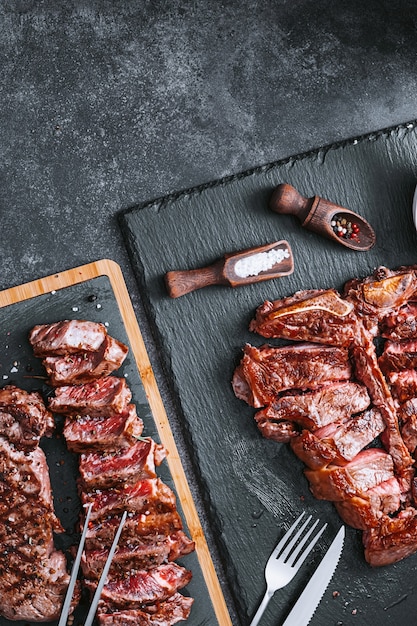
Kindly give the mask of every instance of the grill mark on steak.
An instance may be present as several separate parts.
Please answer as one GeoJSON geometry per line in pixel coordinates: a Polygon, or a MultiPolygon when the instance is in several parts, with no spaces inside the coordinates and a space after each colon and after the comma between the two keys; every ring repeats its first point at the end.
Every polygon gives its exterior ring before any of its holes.
{"type": "MultiPolygon", "coordinates": [[[[182,530],[182,522],[177,510],[166,512],[151,512],[147,515],[141,512],[129,512],[126,519],[118,544],[119,547],[133,544],[134,542],[153,541],[157,543],[166,537],[178,531],[182,530]]],[[[110,516],[103,519],[92,521],[89,525],[86,536],[86,550],[92,550],[101,549],[105,546],[111,546],[114,535],[120,523],[120,517],[116,516],[110,516]]]]}
{"type": "Polygon", "coordinates": [[[0,430],[1,436],[6,437],[16,448],[30,450],[35,448],[39,445],[40,439],[44,436],[51,436],[54,430],[54,422],[52,414],[46,408],[40,394],[36,392],[27,392],[13,385],[8,385],[0,390],[0,430]]]}
{"type": "Polygon", "coordinates": [[[370,528],[376,528],[381,522],[385,515],[396,513],[400,508],[401,504],[401,490],[397,479],[393,477],[360,494],[344,500],[335,502],[335,507],[344,522],[354,528],[361,530],[366,530],[370,528]]]}
{"type": "MultiPolygon", "coordinates": [[[[178,531],[169,535],[162,535],[156,538],[152,536],[145,537],[140,541],[135,540],[124,545],[119,544],[112,561],[110,572],[110,576],[122,576],[128,571],[133,571],[156,566],[168,561],[173,561],[195,550],[195,544],[187,537],[183,531],[178,531]]],[[[81,563],[82,571],[86,578],[95,580],[99,579],[109,553],[107,548],[84,551],[81,563]]]]}
{"type": "Polygon", "coordinates": [[[340,423],[334,422],[313,432],[305,430],[290,443],[294,452],[310,469],[318,469],[326,466],[330,463],[337,465],[343,465],[348,461],[352,461],[360,451],[373,442],[385,429],[385,424],[381,414],[376,408],[371,409],[340,423]]]}

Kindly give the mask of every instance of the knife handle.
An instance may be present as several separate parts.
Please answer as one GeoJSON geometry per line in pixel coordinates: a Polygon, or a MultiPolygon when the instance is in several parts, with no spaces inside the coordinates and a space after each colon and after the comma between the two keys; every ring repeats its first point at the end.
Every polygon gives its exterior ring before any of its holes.
{"type": "Polygon", "coordinates": [[[222,273],[223,262],[218,263],[202,268],[191,270],[186,270],[170,271],[165,274],[165,281],[170,298],[176,298],[196,290],[210,285],[221,284],[225,282],[222,273]]]}

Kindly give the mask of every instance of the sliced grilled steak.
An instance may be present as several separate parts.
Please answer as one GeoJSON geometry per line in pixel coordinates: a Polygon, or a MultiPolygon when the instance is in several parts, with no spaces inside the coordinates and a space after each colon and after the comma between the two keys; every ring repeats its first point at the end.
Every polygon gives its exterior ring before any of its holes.
{"type": "Polygon", "coordinates": [[[69,449],[74,452],[79,453],[96,450],[101,451],[116,451],[127,447],[134,444],[141,435],[143,431],[143,421],[137,415],[135,404],[129,404],[126,410],[108,417],[99,417],[81,416],[70,417],[66,419],[63,433],[69,449]]]}
{"type": "Polygon", "coordinates": [[[410,302],[386,316],[384,318],[381,324],[381,336],[394,341],[409,340],[417,339],[417,302],[410,302]]]}
{"type": "Polygon", "coordinates": [[[104,339],[99,349],[95,352],[90,352],[86,351],[79,353],[71,354],[67,354],[63,356],[47,356],[42,361],[48,375],[50,384],[54,386],[78,384],[86,383],[108,375],[120,368],[126,357],[128,352],[128,347],[108,335],[104,339]]]}
{"type": "MultiPolygon", "coordinates": [[[[132,574],[128,573],[120,579],[115,578],[107,580],[102,592],[101,599],[110,610],[142,608],[143,604],[151,604],[163,601],[174,595],[177,591],[187,585],[192,577],[191,572],[174,563],[167,563],[151,569],[138,571],[132,574]]],[[[94,591],[95,583],[87,580],[86,585],[89,590],[94,591]]]]}
{"type": "Polygon", "coordinates": [[[394,310],[401,306],[411,299],[416,290],[416,275],[414,269],[405,269],[398,271],[393,271],[381,266],[375,270],[374,274],[362,280],[354,279],[345,284],[344,294],[348,300],[354,304],[356,312],[361,319],[367,329],[374,335],[378,332],[378,324],[394,310]]]}
{"type": "MultiPolygon", "coordinates": [[[[146,537],[123,546],[119,546],[113,558],[109,576],[121,576],[128,571],[140,570],[154,567],[168,561],[173,561],[193,551],[196,545],[181,530],[170,535],[157,538],[152,537],[146,537]]],[[[103,548],[95,550],[88,550],[83,554],[81,565],[84,577],[93,580],[99,580],[109,553],[109,549],[103,548]]]]}
{"type": "Polygon", "coordinates": [[[187,620],[190,614],[193,602],[192,598],[182,596],[180,593],[176,593],[164,602],[159,602],[155,605],[149,605],[145,606],[141,609],[126,610],[109,613],[100,612],[99,608],[98,618],[100,626],[130,626],[134,625],[149,626],[171,626],[181,621],[187,620]]]}
{"type": "Polygon", "coordinates": [[[264,436],[282,442],[288,442],[303,428],[314,431],[332,422],[341,422],[352,415],[365,410],[370,405],[370,399],[365,386],[351,382],[344,382],[325,385],[317,390],[303,393],[279,396],[271,405],[255,414],[255,419],[259,428],[264,436]]]}
{"type": "Polygon", "coordinates": [[[336,449],[327,442],[318,438],[311,432],[307,430],[304,430],[292,438],[291,443],[291,447],[296,456],[309,468],[313,470],[318,470],[327,466],[335,461],[336,455],[336,449]]]}
{"type": "Polygon", "coordinates": [[[389,383],[392,395],[400,404],[407,402],[407,401],[417,397],[417,370],[405,370],[403,371],[395,371],[387,373],[387,379],[389,383]]]}
{"type": "Polygon", "coordinates": [[[256,413],[255,418],[259,430],[264,438],[273,440],[279,443],[289,443],[291,440],[299,435],[299,431],[295,423],[287,420],[279,420],[269,419],[268,414],[268,409],[265,409],[256,413]]]}
{"type": "Polygon", "coordinates": [[[56,388],[55,392],[55,396],[50,398],[49,403],[49,407],[52,412],[68,415],[88,415],[92,417],[108,417],[125,411],[131,399],[132,395],[130,390],[124,378],[113,376],[107,376],[92,382],[81,385],[64,386],[56,388]]]}
{"type": "Polygon", "coordinates": [[[155,467],[160,465],[166,454],[165,448],[150,438],[138,441],[129,447],[110,452],[80,454],[79,467],[83,490],[96,489],[105,489],[119,485],[123,483],[128,484],[146,478],[156,478],[155,467]]]}
{"type": "Polygon", "coordinates": [[[361,333],[357,340],[358,342],[352,350],[356,375],[357,379],[367,386],[370,397],[374,404],[380,411],[383,417],[386,426],[383,437],[383,444],[392,456],[396,467],[399,470],[412,465],[413,461],[401,437],[396,409],[390,389],[379,366],[373,342],[369,334],[362,328],[361,333]]]}
{"type": "Polygon", "coordinates": [[[310,488],[314,496],[319,499],[329,500],[334,502],[347,499],[356,495],[361,495],[369,489],[394,477],[394,469],[392,457],[382,449],[371,448],[362,451],[351,461],[344,466],[330,465],[319,470],[306,469],[305,474],[310,484],[310,488]]]}
{"type": "Polygon", "coordinates": [[[257,309],[255,317],[250,324],[250,330],[268,338],[277,338],[320,343],[342,347],[346,347],[350,345],[355,335],[356,317],[353,305],[343,300],[335,290],[313,290],[298,292],[293,296],[272,302],[267,301],[257,309]]]}
{"type": "Polygon", "coordinates": [[[317,430],[313,433],[305,430],[292,442],[292,448],[296,455],[311,469],[316,469],[327,466],[330,462],[335,465],[343,465],[348,461],[352,461],[361,450],[367,446],[379,435],[385,430],[385,424],[380,412],[373,408],[341,423],[332,423],[317,430]]]}
{"type": "Polygon", "coordinates": [[[95,352],[99,350],[107,334],[107,330],[104,324],[81,320],[65,320],[50,324],[37,325],[29,332],[29,341],[32,345],[35,356],[41,357],[72,354],[85,351],[90,352],[95,352]]]}
{"type": "Polygon", "coordinates": [[[300,344],[281,347],[263,346],[259,348],[246,344],[240,365],[236,368],[233,379],[233,388],[236,396],[256,408],[262,407],[274,403],[278,394],[286,390],[294,388],[302,390],[307,389],[316,389],[326,383],[347,380],[351,377],[351,368],[347,349],[326,346],[317,346],[313,344],[300,344]]]}
{"type": "Polygon", "coordinates": [[[114,515],[125,510],[139,512],[143,512],[146,516],[152,512],[156,512],[160,513],[173,511],[176,507],[176,497],[172,490],[159,478],[143,479],[132,485],[124,485],[123,488],[114,488],[89,492],[82,492],[81,499],[84,504],[93,503],[90,519],[93,521],[110,515],[114,515]]]}
{"type": "Polygon", "coordinates": [[[46,459],[42,450],[38,447],[30,451],[19,451],[4,438],[0,436],[0,531],[0,614],[8,619],[32,622],[45,622],[54,620],[59,614],[69,580],[64,554],[54,549],[53,532],[62,532],[62,528],[53,511],[51,487],[46,459]]]}
{"type": "Polygon", "coordinates": [[[405,444],[411,455],[414,456],[417,446],[417,398],[413,398],[404,403],[399,410],[400,428],[401,434],[405,444]]]}
{"type": "Polygon", "coordinates": [[[363,540],[366,561],[372,566],[384,566],[393,564],[413,554],[417,551],[417,510],[411,507],[401,511],[396,517],[385,516],[378,527],[369,529],[363,533],[363,540]]]}
{"type": "Polygon", "coordinates": [[[392,371],[399,371],[417,368],[417,341],[405,341],[399,342],[385,341],[384,350],[378,361],[381,370],[386,374],[392,371]]]}
{"type": "Polygon", "coordinates": [[[5,437],[19,449],[34,449],[39,443],[42,436],[51,436],[54,429],[54,422],[52,414],[47,410],[42,399],[41,395],[36,392],[29,393],[15,386],[10,385],[0,389],[0,434],[5,437]]]}
{"type": "Polygon", "coordinates": [[[361,530],[365,530],[377,527],[381,522],[384,515],[396,513],[400,509],[401,503],[401,493],[400,486],[396,478],[391,478],[366,491],[361,495],[354,496],[344,500],[334,502],[336,509],[344,522],[354,528],[361,530]]]}
{"type": "MultiPolygon", "coordinates": [[[[177,510],[166,512],[152,512],[147,515],[142,512],[129,512],[119,540],[118,546],[122,547],[127,545],[130,546],[137,542],[148,540],[157,543],[164,540],[167,537],[183,528],[181,519],[177,510]]],[[[110,547],[120,522],[120,517],[113,515],[103,519],[90,522],[86,537],[86,550],[100,550],[105,546],[110,547]]]]}

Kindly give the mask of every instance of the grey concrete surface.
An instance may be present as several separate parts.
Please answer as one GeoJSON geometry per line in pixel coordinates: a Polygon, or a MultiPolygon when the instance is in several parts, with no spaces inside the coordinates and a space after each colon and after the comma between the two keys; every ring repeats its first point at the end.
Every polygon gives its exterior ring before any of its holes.
{"type": "MultiPolygon", "coordinates": [[[[0,10],[0,289],[6,288],[101,258],[113,258],[122,267],[163,395],[167,393],[118,222],[119,212],[136,204],[276,160],[417,118],[417,4],[411,0],[276,0],[211,0],[144,0],[140,1],[80,0],[2,0],[0,10]]],[[[182,446],[181,431],[172,412],[173,429],[182,446]]],[[[195,494],[204,521],[204,506],[194,485],[195,494]]],[[[193,486],[192,469],[188,468],[190,481],[193,486]]]]}

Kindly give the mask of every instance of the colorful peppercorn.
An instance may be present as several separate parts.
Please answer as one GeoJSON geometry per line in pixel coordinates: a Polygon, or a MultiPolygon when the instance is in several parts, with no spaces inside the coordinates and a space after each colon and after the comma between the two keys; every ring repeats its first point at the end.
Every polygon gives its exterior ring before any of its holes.
{"type": "Polygon", "coordinates": [[[355,223],[346,218],[341,215],[335,215],[331,221],[331,225],[335,234],[341,238],[348,239],[359,240],[359,236],[360,230],[359,226],[355,223]]]}

